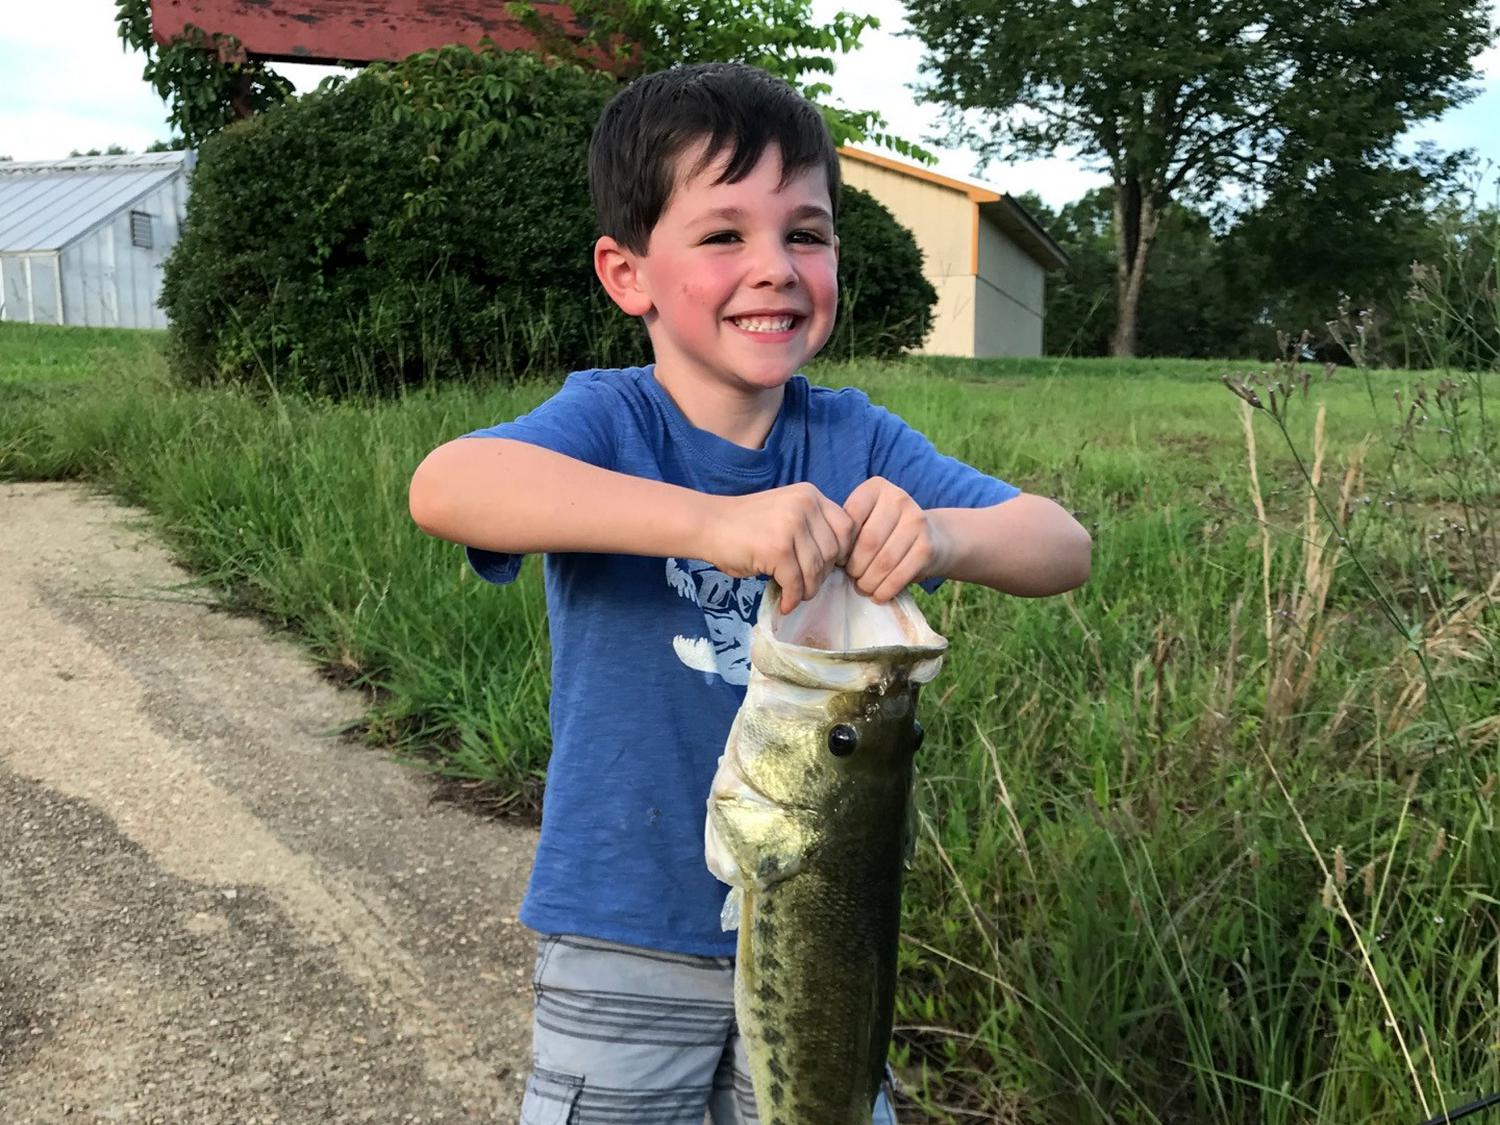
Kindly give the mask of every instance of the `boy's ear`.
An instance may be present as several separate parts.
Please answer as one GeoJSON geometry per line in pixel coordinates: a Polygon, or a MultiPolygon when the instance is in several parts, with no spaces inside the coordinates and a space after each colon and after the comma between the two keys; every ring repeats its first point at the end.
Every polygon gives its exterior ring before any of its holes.
{"type": "Polygon", "coordinates": [[[593,257],[595,272],[609,296],[629,316],[643,316],[652,309],[652,302],[644,288],[637,264],[637,256],[608,235],[597,239],[593,257]]]}

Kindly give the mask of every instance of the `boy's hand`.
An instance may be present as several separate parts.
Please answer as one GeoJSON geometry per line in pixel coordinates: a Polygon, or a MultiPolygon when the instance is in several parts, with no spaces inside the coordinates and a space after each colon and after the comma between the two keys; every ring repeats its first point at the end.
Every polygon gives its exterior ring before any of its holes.
{"type": "Polygon", "coordinates": [[[814,485],[803,483],[725,499],[709,532],[709,550],[702,557],[732,578],[768,573],[782,589],[781,612],[790,612],[800,601],[811,598],[834,567],[845,563],[854,542],[855,522],[845,510],[826,498],[814,485]]]}
{"type": "Polygon", "coordinates": [[[913,582],[942,573],[949,546],[938,521],[931,518],[904,490],[887,480],[877,477],[868,479],[851,493],[843,507],[858,528],[855,544],[844,569],[856,588],[877,602],[888,602],[913,582]]]}

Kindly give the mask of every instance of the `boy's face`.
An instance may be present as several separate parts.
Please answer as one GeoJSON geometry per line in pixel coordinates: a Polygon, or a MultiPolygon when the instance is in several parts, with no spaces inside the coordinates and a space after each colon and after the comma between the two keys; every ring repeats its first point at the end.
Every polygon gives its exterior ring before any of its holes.
{"type": "MultiPolygon", "coordinates": [[[[645,317],[659,373],[665,377],[706,379],[748,395],[781,386],[828,341],[837,308],[837,251],[826,175],[822,167],[797,175],[782,187],[780,151],[769,145],[750,174],[738,183],[714,183],[728,160],[727,152],[700,174],[681,179],[651,234],[645,256],[632,255],[639,305],[625,310],[645,317]]],[[[691,150],[678,160],[679,168],[692,168],[702,148],[691,150]]]]}

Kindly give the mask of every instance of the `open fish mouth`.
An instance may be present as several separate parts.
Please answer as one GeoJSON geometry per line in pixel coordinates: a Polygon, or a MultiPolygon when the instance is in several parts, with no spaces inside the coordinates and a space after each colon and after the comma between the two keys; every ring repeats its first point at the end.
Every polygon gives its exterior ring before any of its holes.
{"type": "Polygon", "coordinates": [[[939,672],[949,643],[929,626],[909,593],[903,592],[875,614],[861,608],[868,602],[840,568],[830,574],[815,598],[800,603],[788,614],[780,612],[780,589],[772,579],[762,596],[762,611],[751,634],[751,664],[766,677],[805,687],[835,691],[881,689],[899,680],[921,685],[933,679],[939,672]]]}

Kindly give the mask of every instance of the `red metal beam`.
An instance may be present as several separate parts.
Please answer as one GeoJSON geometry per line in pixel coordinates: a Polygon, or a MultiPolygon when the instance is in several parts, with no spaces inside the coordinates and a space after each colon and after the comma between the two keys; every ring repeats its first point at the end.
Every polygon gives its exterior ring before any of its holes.
{"type": "MultiPolygon", "coordinates": [[[[503,0],[210,0],[151,0],[153,34],[163,45],[182,35],[190,24],[210,34],[228,34],[239,40],[248,56],[254,59],[333,64],[342,62],[361,64],[375,60],[397,60],[418,52],[450,44],[476,45],[486,36],[504,49],[534,48],[535,40],[506,15],[503,0]]],[[[572,32],[578,30],[569,4],[538,2],[536,8],[572,32]]]]}

